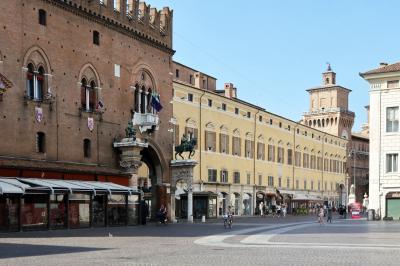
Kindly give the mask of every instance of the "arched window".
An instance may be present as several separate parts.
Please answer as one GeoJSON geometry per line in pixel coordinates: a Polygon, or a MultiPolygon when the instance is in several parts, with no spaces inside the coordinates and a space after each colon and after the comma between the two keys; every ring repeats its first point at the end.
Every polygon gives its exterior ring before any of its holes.
{"type": "Polygon", "coordinates": [[[83,149],[84,157],[86,158],[90,158],[91,156],[91,141],[88,139],[84,139],[83,145],[83,149]]]}
{"type": "Polygon", "coordinates": [[[45,75],[44,77],[45,72],[43,67],[39,67],[36,79],[37,79],[37,86],[35,92],[35,97],[33,97],[37,100],[42,100],[43,98],[44,85],[45,79],[45,75]]]}
{"type": "Polygon", "coordinates": [[[28,68],[26,80],[26,90],[28,98],[33,99],[34,97],[34,68],[33,64],[29,63],[27,67],[28,68]]]}
{"type": "Polygon", "coordinates": [[[81,109],[88,112],[92,112],[95,110],[96,94],[96,85],[94,81],[90,81],[90,87],[87,83],[86,79],[84,77],[81,82],[81,109]]]}
{"type": "Polygon", "coordinates": [[[39,153],[45,153],[45,133],[41,132],[37,132],[36,137],[36,151],[39,153]]]}

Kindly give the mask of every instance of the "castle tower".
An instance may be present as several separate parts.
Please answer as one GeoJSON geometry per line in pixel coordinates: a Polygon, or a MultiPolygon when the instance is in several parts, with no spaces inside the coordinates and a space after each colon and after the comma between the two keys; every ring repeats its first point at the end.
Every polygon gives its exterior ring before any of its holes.
{"type": "Polygon", "coordinates": [[[310,105],[309,112],[304,113],[302,123],[309,126],[336,136],[342,137],[347,139],[351,139],[351,130],[354,123],[355,113],[348,110],[348,97],[351,90],[336,84],[336,73],[332,71],[330,64],[329,63],[326,72],[322,73],[322,86],[315,87],[307,90],[310,96],[310,105]]]}

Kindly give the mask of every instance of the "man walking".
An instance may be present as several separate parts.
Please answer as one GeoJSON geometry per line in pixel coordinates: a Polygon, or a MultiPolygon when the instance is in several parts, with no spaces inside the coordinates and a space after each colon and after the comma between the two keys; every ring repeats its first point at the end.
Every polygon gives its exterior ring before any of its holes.
{"type": "Polygon", "coordinates": [[[327,223],[330,222],[328,223],[332,223],[332,209],[330,206],[327,211],[327,223]]]}

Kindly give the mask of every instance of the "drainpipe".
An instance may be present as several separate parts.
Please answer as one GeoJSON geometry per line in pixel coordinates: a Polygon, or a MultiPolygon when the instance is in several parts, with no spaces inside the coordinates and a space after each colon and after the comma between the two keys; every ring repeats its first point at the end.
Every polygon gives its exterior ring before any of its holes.
{"type": "Polygon", "coordinates": [[[202,136],[201,138],[202,134],[202,99],[206,92],[207,91],[203,91],[202,95],[200,96],[199,103],[199,134],[198,132],[199,140],[199,152],[200,158],[199,156],[200,176],[200,181],[201,185],[203,184],[202,177],[202,136]]]}

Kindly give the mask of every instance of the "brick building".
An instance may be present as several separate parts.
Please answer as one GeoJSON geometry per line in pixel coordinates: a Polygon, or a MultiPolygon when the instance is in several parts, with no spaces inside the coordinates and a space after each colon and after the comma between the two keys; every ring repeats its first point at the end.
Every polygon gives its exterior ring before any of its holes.
{"type": "Polygon", "coordinates": [[[2,13],[0,17],[1,32],[0,45],[0,75],[3,85],[0,94],[0,134],[2,138],[0,145],[0,176],[113,182],[122,185],[135,187],[136,182],[119,164],[119,151],[113,148],[113,143],[123,138],[128,123],[136,114],[137,137],[148,145],[141,151],[142,161],[150,171],[153,209],[165,200],[165,183],[169,183],[172,137],[168,131],[172,108],[170,101],[172,94],[172,29],[173,12],[168,8],[158,10],[136,0],[118,1],[105,0],[101,1],[25,0],[6,0],[0,2],[2,13]],[[153,97],[159,99],[163,108],[157,112],[151,102],[153,97]]]}

